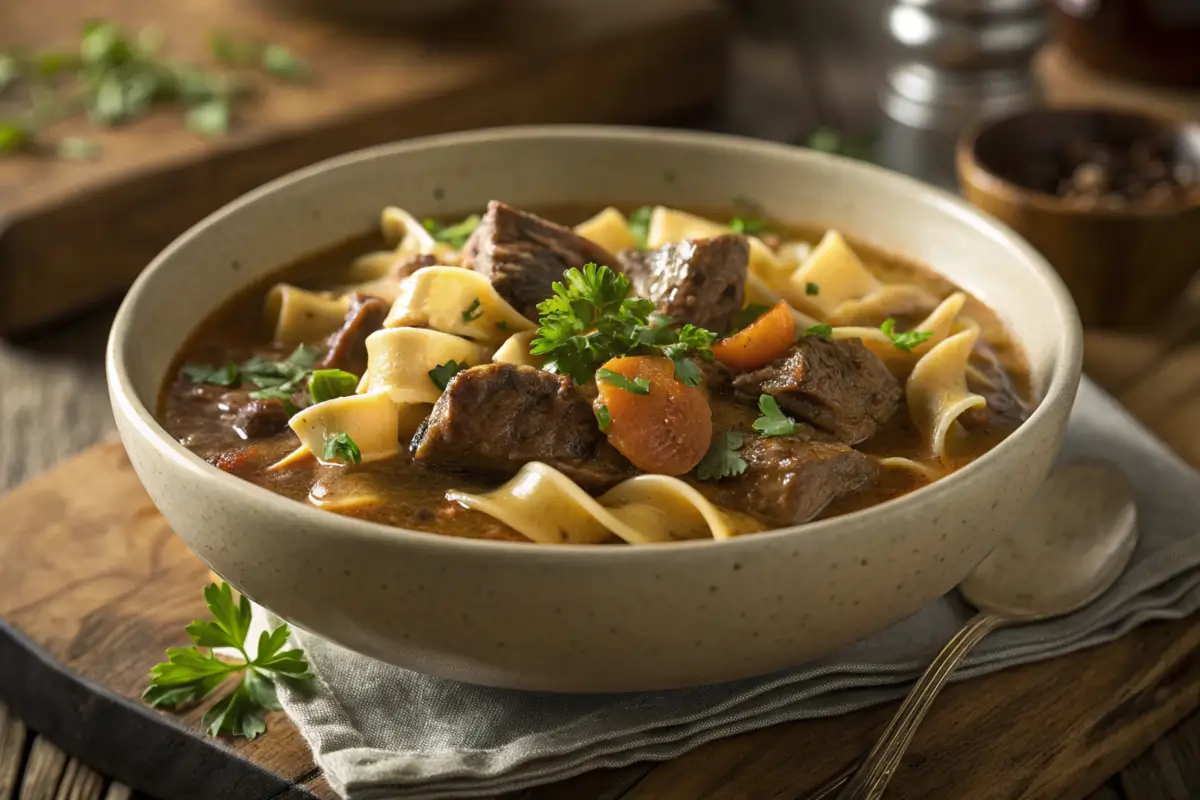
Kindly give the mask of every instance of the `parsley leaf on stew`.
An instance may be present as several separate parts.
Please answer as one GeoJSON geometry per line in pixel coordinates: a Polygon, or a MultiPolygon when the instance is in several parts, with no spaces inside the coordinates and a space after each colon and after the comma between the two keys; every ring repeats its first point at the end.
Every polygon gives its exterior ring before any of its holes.
{"type": "Polygon", "coordinates": [[[606,433],[611,425],[612,420],[611,415],[606,405],[601,404],[595,408],[594,412],[598,423],[599,430],[606,433]]]}
{"type": "Polygon", "coordinates": [[[728,227],[734,232],[740,234],[753,235],[761,232],[766,228],[766,224],[763,220],[754,218],[735,217],[730,220],[728,227]]]}
{"type": "Polygon", "coordinates": [[[322,455],[323,461],[340,461],[350,464],[361,464],[361,451],[351,437],[346,433],[342,432],[326,437],[322,455]]]}
{"type": "Polygon", "coordinates": [[[500,320],[495,323],[495,327],[502,332],[506,332],[508,329],[508,325],[506,321],[500,320]]]}
{"type": "Polygon", "coordinates": [[[359,381],[358,377],[351,373],[336,369],[315,370],[309,378],[309,392],[314,404],[337,398],[351,395],[355,393],[359,381]]]}
{"type": "Polygon", "coordinates": [[[766,436],[786,436],[795,434],[798,429],[797,422],[783,414],[774,396],[765,393],[760,395],[758,406],[762,415],[753,422],[753,429],[766,436]]]}
{"type": "Polygon", "coordinates": [[[740,310],[734,317],[728,335],[732,335],[744,329],[750,325],[770,309],[769,306],[758,304],[750,304],[740,310]]]}
{"type": "Polygon", "coordinates": [[[440,391],[444,391],[451,379],[461,371],[467,369],[468,365],[451,359],[443,364],[438,365],[428,371],[428,375],[433,383],[440,391]]]}
{"type": "Polygon", "coordinates": [[[827,339],[831,339],[833,330],[832,326],[826,323],[822,323],[809,327],[804,331],[805,335],[813,335],[827,339]]]}
{"type": "Polygon", "coordinates": [[[481,304],[479,298],[475,298],[467,308],[461,314],[462,318],[465,323],[469,323],[482,316],[483,312],[480,308],[481,304]]]}
{"type": "Polygon", "coordinates": [[[213,367],[208,365],[195,363],[185,364],[181,370],[193,383],[206,383],[229,387],[237,383],[239,379],[238,367],[232,362],[228,362],[220,367],[213,367]]]}
{"type": "Polygon", "coordinates": [[[820,288],[818,284],[810,281],[806,283],[805,290],[806,295],[810,296],[814,296],[819,295],[820,288]]]}
{"type": "Polygon", "coordinates": [[[651,215],[653,210],[652,206],[643,206],[638,208],[629,215],[628,220],[628,228],[630,233],[637,242],[639,249],[646,249],[651,215]]]}
{"type": "Polygon", "coordinates": [[[715,481],[739,475],[745,472],[748,464],[738,455],[745,439],[744,434],[734,431],[726,431],[713,437],[709,450],[696,468],[696,478],[705,481],[715,481]]]}
{"type": "Polygon", "coordinates": [[[422,224],[435,240],[448,245],[455,249],[461,249],[465,244],[467,240],[478,226],[481,220],[480,215],[473,214],[456,223],[444,226],[432,219],[425,219],[422,224]]]}
{"type": "Polygon", "coordinates": [[[284,650],[290,632],[287,623],[260,635],[255,657],[250,659],[246,646],[251,617],[251,605],[244,596],[235,601],[228,583],[207,586],[203,593],[213,620],[196,620],[185,629],[195,645],[183,648],[167,648],[167,660],[150,669],[150,683],[141,697],[152,706],[158,708],[173,708],[199,702],[214,692],[231,676],[241,674],[239,684],[204,715],[203,722],[210,736],[225,734],[252,739],[266,731],[264,718],[267,711],[280,709],[275,689],[278,680],[303,681],[312,678],[304,653],[298,649],[284,650]],[[241,654],[238,660],[219,660],[211,650],[217,647],[233,648],[241,654]]]}
{"type": "Polygon", "coordinates": [[[933,336],[933,332],[921,331],[895,332],[895,319],[889,318],[880,325],[880,330],[889,337],[896,348],[902,351],[910,351],[914,348],[933,336]]]}
{"type": "Polygon", "coordinates": [[[700,367],[692,359],[684,357],[672,357],[674,368],[674,372],[676,379],[689,386],[698,386],[702,381],[703,377],[703,373],[700,367]]]}
{"type": "Polygon", "coordinates": [[[601,368],[596,373],[596,379],[610,384],[630,393],[644,395],[649,393],[650,389],[649,380],[643,377],[638,377],[632,380],[618,372],[601,368]]]}

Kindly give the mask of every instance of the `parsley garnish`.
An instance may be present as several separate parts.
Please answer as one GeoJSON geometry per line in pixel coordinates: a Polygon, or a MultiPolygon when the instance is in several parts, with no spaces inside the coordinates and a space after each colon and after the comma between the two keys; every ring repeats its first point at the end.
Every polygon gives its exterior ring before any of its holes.
{"type": "Polygon", "coordinates": [[[347,433],[343,432],[325,437],[322,459],[327,462],[340,461],[350,464],[360,464],[362,459],[359,447],[347,433]]]}
{"type": "Polygon", "coordinates": [[[195,646],[166,650],[168,660],[150,669],[150,684],[141,697],[153,707],[174,709],[182,705],[199,702],[211,694],[232,675],[241,674],[241,679],[236,687],[205,713],[203,722],[210,736],[226,734],[252,739],[266,731],[264,718],[267,711],[280,709],[276,691],[277,681],[305,681],[312,677],[304,653],[298,649],[284,650],[290,631],[286,622],[271,632],[260,633],[255,659],[248,657],[245,644],[251,621],[251,605],[243,595],[235,604],[230,586],[224,582],[205,587],[204,596],[213,621],[195,620],[186,629],[195,646]],[[217,647],[233,648],[241,652],[241,661],[226,661],[217,658],[211,650],[217,647]]]}
{"type": "Polygon", "coordinates": [[[195,363],[185,364],[181,370],[193,383],[205,383],[229,387],[239,382],[239,374],[237,365],[232,362],[228,362],[220,367],[213,367],[208,365],[195,363]]]}
{"type": "Polygon", "coordinates": [[[896,349],[908,352],[928,339],[933,336],[933,332],[921,331],[895,332],[896,321],[890,317],[880,325],[880,330],[890,338],[896,349]]]}
{"type": "Polygon", "coordinates": [[[508,325],[506,321],[501,320],[495,323],[495,327],[502,332],[506,332],[508,329],[508,325]]]}
{"type": "Polygon", "coordinates": [[[810,327],[804,331],[805,335],[814,335],[826,339],[832,339],[833,326],[827,323],[821,323],[810,327]]]}
{"type": "Polygon", "coordinates": [[[631,285],[627,278],[605,266],[589,264],[582,269],[571,269],[564,273],[564,282],[553,284],[554,296],[538,305],[540,327],[530,349],[531,354],[546,356],[546,368],[555,373],[570,375],[578,384],[590,380],[601,365],[615,357],[638,354],[660,354],[673,360],[678,379],[693,386],[700,378],[699,372],[686,356],[712,359],[710,345],[716,340],[716,334],[693,325],[684,325],[677,330],[668,318],[654,313],[654,304],[647,299],[629,296],[631,285]]]}
{"type": "Polygon", "coordinates": [[[819,295],[820,288],[818,284],[814,282],[807,282],[805,287],[805,291],[806,295],[810,296],[814,296],[819,295]]]}
{"type": "Polygon", "coordinates": [[[600,432],[606,433],[611,425],[612,420],[610,412],[606,405],[600,404],[594,410],[600,432]]]}
{"type": "Polygon", "coordinates": [[[636,241],[639,249],[646,250],[648,237],[650,221],[653,210],[652,206],[642,206],[633,211],[629,216],[627,224],[630,233],[636,241]]]}
{"type": "Polygon", "coordinates": [[[442,364],[438,365],[427,372],[433,384],[441,391],[444,391],[452,378],[460,372],[468,368],[467,364],[458,362],[452,359],[442,364]]]}
{"type": "Polygon", "coordinates": [[[766,228],[766,224],[763,220],[755,218],[733,217],[727,226],[734,232],[740,234],[753,235],[761,232],[766,228]]]}
{"type": "Polygon", "coordinates": [[[739,452],[744,443],[745,435],[735,431],[726,431],[713,437],[709,450],[696,468],[696,478],[705,481],[714,481],[729,477],[740,475],[747,469],[747,463],[740,457],[739,452]]]}
{"type": "Polygon", "coordinates": [[[426,218],[422,223],[425,228],[433,237],[437,241],[448,245],[455,249],[461,249],[465,244],[467,240],[478,226],[481,220],[480,215],[473,214],[456,223],[444,226],[432,219],[426,218]]]}
{"type": "Polygon", "coordinates": [[[469,306],[461,314],[462,318],[465,323],[469,323],[482,316],[483,312],[480,308],[481,303],[479,298],[475,298],[469,306]]]}
{"type": "Polygon", "coordinates": [[[750,304],[739,311],[734,317],[729,331],[729,335],[739,332],[749,326],[770,309],[769,306],[758,304],[750,304]]]}
{"type": "Polygon", "coordinates": [[[351,395],[355,393],[359,381],[358,377],[351,373],[336,369],[315,370],[309,378],[309,392],[313,402],[318,403],[337,398],[351,395]]]}
{"type": "Polygon", "coordinates": [[[596,379],[612,385],[622,390],[635,394],[645,395],[649,393],[650,387],[649,380],[643,377],[637,377],[632,380],[620,373],[607,369],[599,369],[596,373],[596,379]]]}
{"type": "Polygon", "coordinates": [[[763,415],[754,421],[753,429],[766,436],[786,436],[795,434],[799,426],[794,420],[783,414],[774,396],[765,393],[760,395],[758,406],[763,415]]]}

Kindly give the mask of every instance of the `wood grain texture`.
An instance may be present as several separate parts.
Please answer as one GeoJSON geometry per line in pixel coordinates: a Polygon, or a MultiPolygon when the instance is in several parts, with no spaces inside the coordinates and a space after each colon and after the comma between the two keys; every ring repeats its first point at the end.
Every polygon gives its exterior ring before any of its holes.
{"type": "Polygon", "coordinates": [[[16,796],[19,786],[18,782],[20,777],[25,756],[27,732],[22,720],[9,712],[4,706],[0,704],[0,800],[11,800],[16,796]]]}
{"type": "Polygon", "coordinates": [[[21,791],[19,796],[20,800],[54,800],[59,783],[67,763],[67,758],[63,752],[44,739],[36,739],[26,761],[21,791]]]}
{"type": "MultiPolygon", "coordinates": [[[[0,538],[0,617],[64,670],[60,678],[93,682],[111,692],[111,703],[74,701],[69,726],[58,725],[21,696],[5,694],[12,682],[0,680],[0,700],[94,769],[161,796],[214,796],[214,785],[237,790],[238,797],[334,797],[294,728],[280,715],[270,718],[270,734],[252,743],[205,740],[198,733],[199,708],[178,718],[145,710],[136,702],[148,668],[167,646],[178,643],[183,624],[204,610],[198,589],[209,577],[206,569],[167,528],[137,482],[118,444],[102,445],[0,498],[0,517],[9,521],[0,538]],[[180,750],[170,758],[173,775],[146,773],[148,761],[104,750],[104,734],[72,739],[71,730],[105,731],[119,707],[141,719],[166,722],[138,735],[139,748],[161,752],[166,740],[180,750]]],[[[1121,779],[1144,797],[1166,797],[1200,779],[1200,764],[1189,770],[1188,726],[1170,740],[1155,741],[1200,705],[1200,620],[1148,626],[1104,647],[949,687],[921,731],[892,787],[892,798],[1064,799],[1085,798],[1134,757],[1154,745],[1121,779]]],[[[520,800],[801,797],[865,749],[893,710],[882,707],[842,717],[786,724],[711,743],[668,763],[594,772],[566,782],[514,794],[520,800]]],[[[1111,386],[1137,415],[1158,414],[1169,399],[1172,408],[1200,407],[1200,381],[1190,381],[1191,349],[1185,345],[1167,353],[1141,342],[1090,334],[1086,368],[1111,386]]],[[[64,756],[55,761],[38,738],[41,761],[64,775],[72,769],[64,756]]],[[[0,673],[12,667],[0,642],[0,673]]]]}
{"type": "MultiPolygon", "coordinates": [[[[498,13],[478,15],[437,32],[339,26],[297,14],[291,4],[232,0],[113,0],[105,4],[104,17],[135,29],[152,22],[166,34],[173,57],[204,61],[207,33],[216,29],[288,44],[311,63],[315,79],[306,86],[273,85],[242,116],[242,124],[229,137],[209,143],[185,131],[177,112],[161,112],[117,132],[86,132],[104,148],[101,160],[83,164],[30,156],[0,162],[0,334],[27,329],[117,294],[164,245],[203,216],[265,181],[325,158],[362,147],[428,133],[532,122],[649,122],[711,103],[721,79],[723,17],[719,0],[605,0],[510,0],[498,13]]],[[[76,0],[44,0],[38,3],[4,3],[0,10],[0,51],[16,45],[74,45],[81,22],[96,15],[94,4],[76,0]]],[[[64,123],[53,135],[80,134],[80,123],[64,123]]]]}

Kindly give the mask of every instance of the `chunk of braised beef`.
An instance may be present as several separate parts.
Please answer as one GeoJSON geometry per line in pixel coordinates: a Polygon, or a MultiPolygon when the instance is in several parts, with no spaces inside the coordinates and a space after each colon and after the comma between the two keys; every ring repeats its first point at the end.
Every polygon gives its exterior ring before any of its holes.
{"type": "Polygon", "coordinates": [[[361,376],[366,368],[367,357],[365,343],[367,337],[381,328],[390,310],[389,304],[381,298],[356,292],[350,295],[350,306],[341,327],[327,339],[327,352],[316,366],[322,369],[341,369],[361,376]]]}
{"type": "Polygon", "coordinates": [[[650,252],[623,255],[620,261],[622,268],[632,283],[634,294],[647,298],[655,303],[658,311],[678,322],[688,323],[719,332],[727,331],[734,317],[742,307],[749,262],[749,244],[745,236],[731,234],[667,244],[650,252]]]}
{"type": "Polygon", "coordinates": [[[771,524],[781,526],[804,523],[814,518],[833,500],[868,487],[877,478],[878,468],[870,458],[842,443],[804,426],[796,436],[778,437],[747,436],[739,454],[748,466],[742,475],[709,484],[700,484],[701,490],[719,505],[753,515],[771,524]]]}
{"type": "Polygon", "coordinates": [[[479,471],[511,477],[525,464],[537,460],[557,469],[588,490],[598,491],[609,487],[632,474],[632,468],[600,432],[590,405],[579,393],[570,379],[530,367],[506,363],[492,363],[463,370],[451,380],[411,442],[411,452],[416,462],[439,467],[479,471]]]}
{"type": "Polygon", "coordinates": [[[415,254],[399,258],[392,266],[389,271],[390,278],[401,279],[408,277],[422,268],[438,265],[438,258],[431,254],[415,254]]]}
{"type": "Polygon", "coordinates": [[[290,416],[283,403],[275,399],[251,399],[239,408],[232,421],[232,428],[242,439],[254,439],[273,435],[282,431],[287,427],[290,416]]]}
{"type": "Polygon", "coordinates": [[[251,446],[218,452],[205,458],[208,462],[225,472],[237,473],[249,466],[256,452],[256,448],[251,446]]]}
{"type": "Polygon", "coordinates": [[[772,395],[785,413],[812,423],[851,445],[867,440],[896,413],[902,394],[900,384],[879,358],[857,340],[830,340],[815,336],[804,336],[794,345],[786,356],[760,369],[739,375],[733,380],[736,389],[756,399],[762,392],[772,395]]]}
{"type": "Polygon", "coordinates": [[[493,200],[463,249],[463,265],[488,277],[498,293],[518,311],[533,322],[538,319],[537,305],[552,295],[552,283],[562,280],[564,271],[593,262],[615,268],[617,259],[605,249],[565,227],[498,201],[493,200]]]}

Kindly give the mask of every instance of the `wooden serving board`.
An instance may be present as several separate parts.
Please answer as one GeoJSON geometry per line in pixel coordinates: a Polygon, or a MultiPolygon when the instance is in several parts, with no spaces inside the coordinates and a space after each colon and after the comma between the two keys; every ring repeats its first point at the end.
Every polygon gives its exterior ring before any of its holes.
{"type": "MultiPolygon", "coordinates": [[[[332,798],[332,793],[295,728],[279,713],[269,719],[269,733],[252,743],[205,738],[198,723],[203,708],[178,716],[152,711],[138,701],[149,668],[168,646],[184,644],[183,625],[205,612],[200,592],[210,573],[170,531],[145,494],[118,444],[101,445],[0,499],[0,706],[91,768],[133,788],[164,798],[332,798]]],[[[1084,797],[1200,706],[1200,619],[1144,626],[1116,643],[949,687],[921,729],[888,797],[939,800],[1068,800],[1084,797]]],[[[841,769],[869,746],[895,707],[886,706],[840,717],[785,724],[711,743],[673,761],[600,771],[512,796],[511,800],[693,800],[697,798],[798,798],[841,769]]],[[[1200,464],[1200,345],[1113,334],[1089,334],[1085,368],[1195,464],[1200,464]]],[[[0,719],[0,797],[3,792],[4,726],[0,719]]]]}
{"type": "Polygon", "coordinates": [[[12,48],[76,48],[82,22],[100,15],[134,31],[151,23],[167,37],[163,55],[208,64],[207,39],[212,31],[282,43],[307,59],[313,79],[300,87],[264,79],[262,95],[240,113],[240,123],[229,136],[209,142],[185,130],[181,111],[165,110],[117,131],[97,131],[79,123],[63,123],[51,135],[86,135],[99,143],[103,155],[94,163],[75,163],[42,156],[0,157],[0,334],[19,332],[119,294],[158,251],[203,216],[266,181],[319,160],[362,147],[423,134],[497,125],[546,122],[662,122],[705,108],[716,95],[722,72],[723,15],[720,0],[506,0],[493,9],[435,29],[359,27],[298,14],[294,0],[111,0],[100,5],[84,0],[0,1],[0,53],[12,48]]]}

